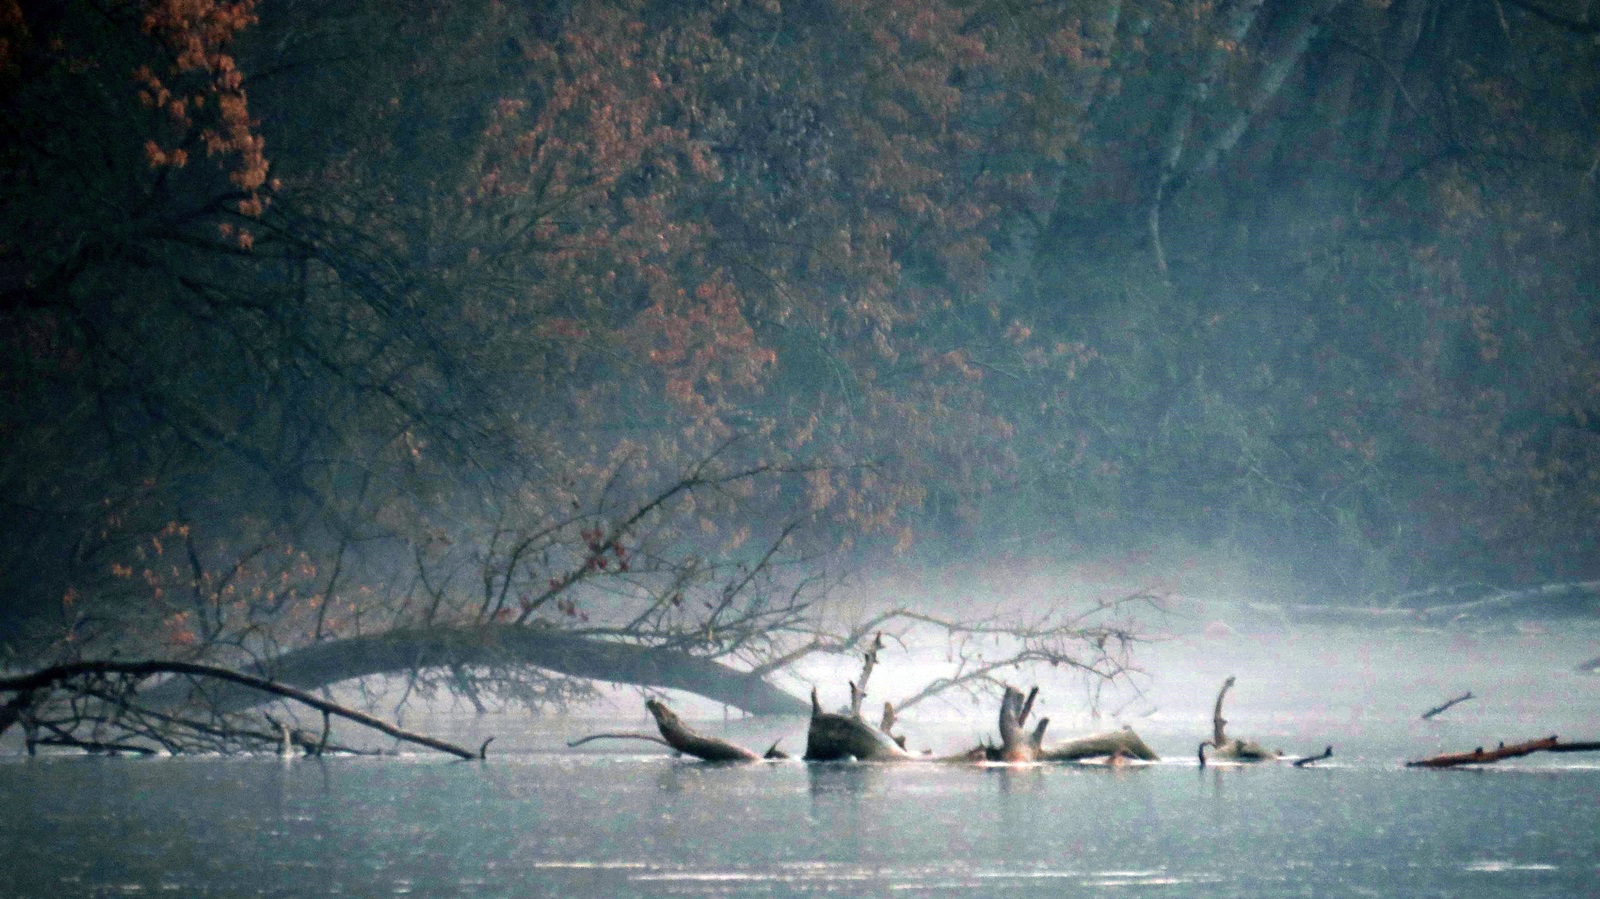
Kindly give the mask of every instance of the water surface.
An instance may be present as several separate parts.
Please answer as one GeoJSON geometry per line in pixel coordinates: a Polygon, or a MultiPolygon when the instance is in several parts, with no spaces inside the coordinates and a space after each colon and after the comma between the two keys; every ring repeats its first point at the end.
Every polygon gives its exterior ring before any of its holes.
{"type": "Polygon", "coordinates": [[[70,757],[0,762],[0,896],[289,896],[340,895],[609,896],[804,895],[1593,896],[1600,879],[1600,766],[1571,765],[1554,756],[1474,771],[1414,771],[1389,763],[1356,761],[1299,771],[1282,765],[1199,769],[1187,758],[1138,769],[765,764],[714,767],[655,754],[531,752],[474,764],[435,759],[115,759],[70,757]]]}

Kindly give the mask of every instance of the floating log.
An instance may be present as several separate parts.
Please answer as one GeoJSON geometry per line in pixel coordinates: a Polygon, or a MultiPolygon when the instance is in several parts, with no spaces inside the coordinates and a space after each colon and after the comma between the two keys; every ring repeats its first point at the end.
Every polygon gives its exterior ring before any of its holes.
{"type": "Polygon", "coordinates": [[[1131,727],[1125,726],[1119,730],[1094,734],[1057,743],[1040,750],[1037,760],[1055,762],[1067,762],[1121,753],[1128,758],[1146,761],[1159,761],[1161,757],[1149,747],[1131,727]]]}
{"type": "Polygon", "coordinates": [[[1422,720],[1429,720],[1458,704],[1475,698],[1471,691],[1467,691],[1461,695],[1450,699],[1438,706],[1432,708],[1420,715],[1422,720]]]}
{"type": "Polygon", "coordinates": [[[1446,768],[1466,765],[1494,763],[1503,759],[1524,756],[1540,751],[1554,750],[1559,744],[1558,737],[1552,736],[1509,746],[1503,743],[1499,744],[1495,749],[1489,750],[1479,747],[1470,752],[1439,755],[1424,759],[1406,762],[1406,767],[1446,768]]]}
{"type": "Polygon", "coordinates": [[[1542,751],[1559,753],[1600,751],[1600,741],[1587,741],[1561,742],[1556,735],[1509,746],[1501,742],[1493,751],[1479,747],[1470,752],[1441,755],[1405,763],[1407,767],[1447,768],[1466,765],[1495,763],[1501,759],[1519,757],[1542,751]]]}

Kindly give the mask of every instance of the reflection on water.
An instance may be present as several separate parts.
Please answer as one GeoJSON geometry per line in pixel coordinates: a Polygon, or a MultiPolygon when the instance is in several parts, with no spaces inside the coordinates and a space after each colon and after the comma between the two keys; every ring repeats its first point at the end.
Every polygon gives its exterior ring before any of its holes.
{"type": "Polygon", "coordinates": [[[1600,875],[1600,768],[1510,764],[1481,774],[1409,771],[1390,763],[1298,770],[1279,765],[1197,768],[1188,759],[1129,769],[783,763],[714,767],[666,757],[540,754],[463,764],[427,759],[48,759],[0,761],[0,896],[166,896],[444,895],[525,896],[1085,895],[1110,890],[1126,895],[1229,896],[1323,895],[1585,896],[1600,875]]]}

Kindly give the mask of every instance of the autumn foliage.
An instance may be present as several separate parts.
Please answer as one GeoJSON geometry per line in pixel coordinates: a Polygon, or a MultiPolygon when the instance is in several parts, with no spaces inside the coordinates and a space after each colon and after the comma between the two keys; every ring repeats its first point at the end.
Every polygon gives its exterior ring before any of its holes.
{"type": "Polygon", "coordinates": [[[1596,91],[1594,48],[1551,17],[1408,0],[1394,3],[981,2],[930,0],[353,4],[334,9],[295,0],[80,0],[52,5],[0,0],[4,435],[8,570],[39,571],[7,639],[18,647],[142,639],[172,652],[257,655],[388,626],[483,623],[570,628],[736,656],[752,666],[777,656],[813,609],[797,584],[829,557],[870,566],[891,558],[1119,553],[1166,541],[1257,556],[1330,596],[1460,579],[1516,580],[1590,572],[1596,496],[1593,116],[1554,112],[1596,91]]]}

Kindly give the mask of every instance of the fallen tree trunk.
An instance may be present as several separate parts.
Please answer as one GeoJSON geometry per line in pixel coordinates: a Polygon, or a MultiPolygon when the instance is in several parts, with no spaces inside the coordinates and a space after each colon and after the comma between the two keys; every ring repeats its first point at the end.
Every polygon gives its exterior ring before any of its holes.
{"type": "MultiPolygon", "coordinates": [[[[17,692],[19,702],[24,697],[35,697],[39,692],[79,677],[97,675],[123,675],[138,679],[159,675],[177,675],[206,678],[231,684],[258,694],[290,699],[322,712],[326,716],[336,716],[378,731],[399,740],[454,755],[464,759],[482,759],[489,741],[476,753],[462,747],[424,735],[406,731],[368,714],[333,703],[294,687],[256,676],[213,665],[189,662],[152,660],[123,662],[107,660],[78,662],[49,667],[26,675],[0,678],[0,692],[17,692]]],[[[9,716],[8,722],[25,718],[28,714],[28,708],[20,708],[9,716]]],[[[75,745],[88,746],[92,741],[73,741],[75,745]]],[[[67,735],[58,734],[56,740],[71,740],[67,735]]],[[[322,745],[327,745],[325,729],[322,745]]]]}
{"type": "MultiPolygon", "coordinates": [[[[483,625],[479,626],[404,629],[316,643],[284,653],[251,673],[309,691],[365,676],[407,673],[425,668],[526,665],[565,675],[635,685],[683,690],[754,714],[799,715],[807,713],[806,702],[752,674],[683,652],[600,639],[543,628],[517,625],[483,625]]],[[[205,697],[219,711],[239,711],[264,702],[261,692],[240,687],[216,690],[205,697]]],[[[161,685],[147,695],[154,705],[176,706],[191,696],[191,686],[180,681],[161,685]]]]}

